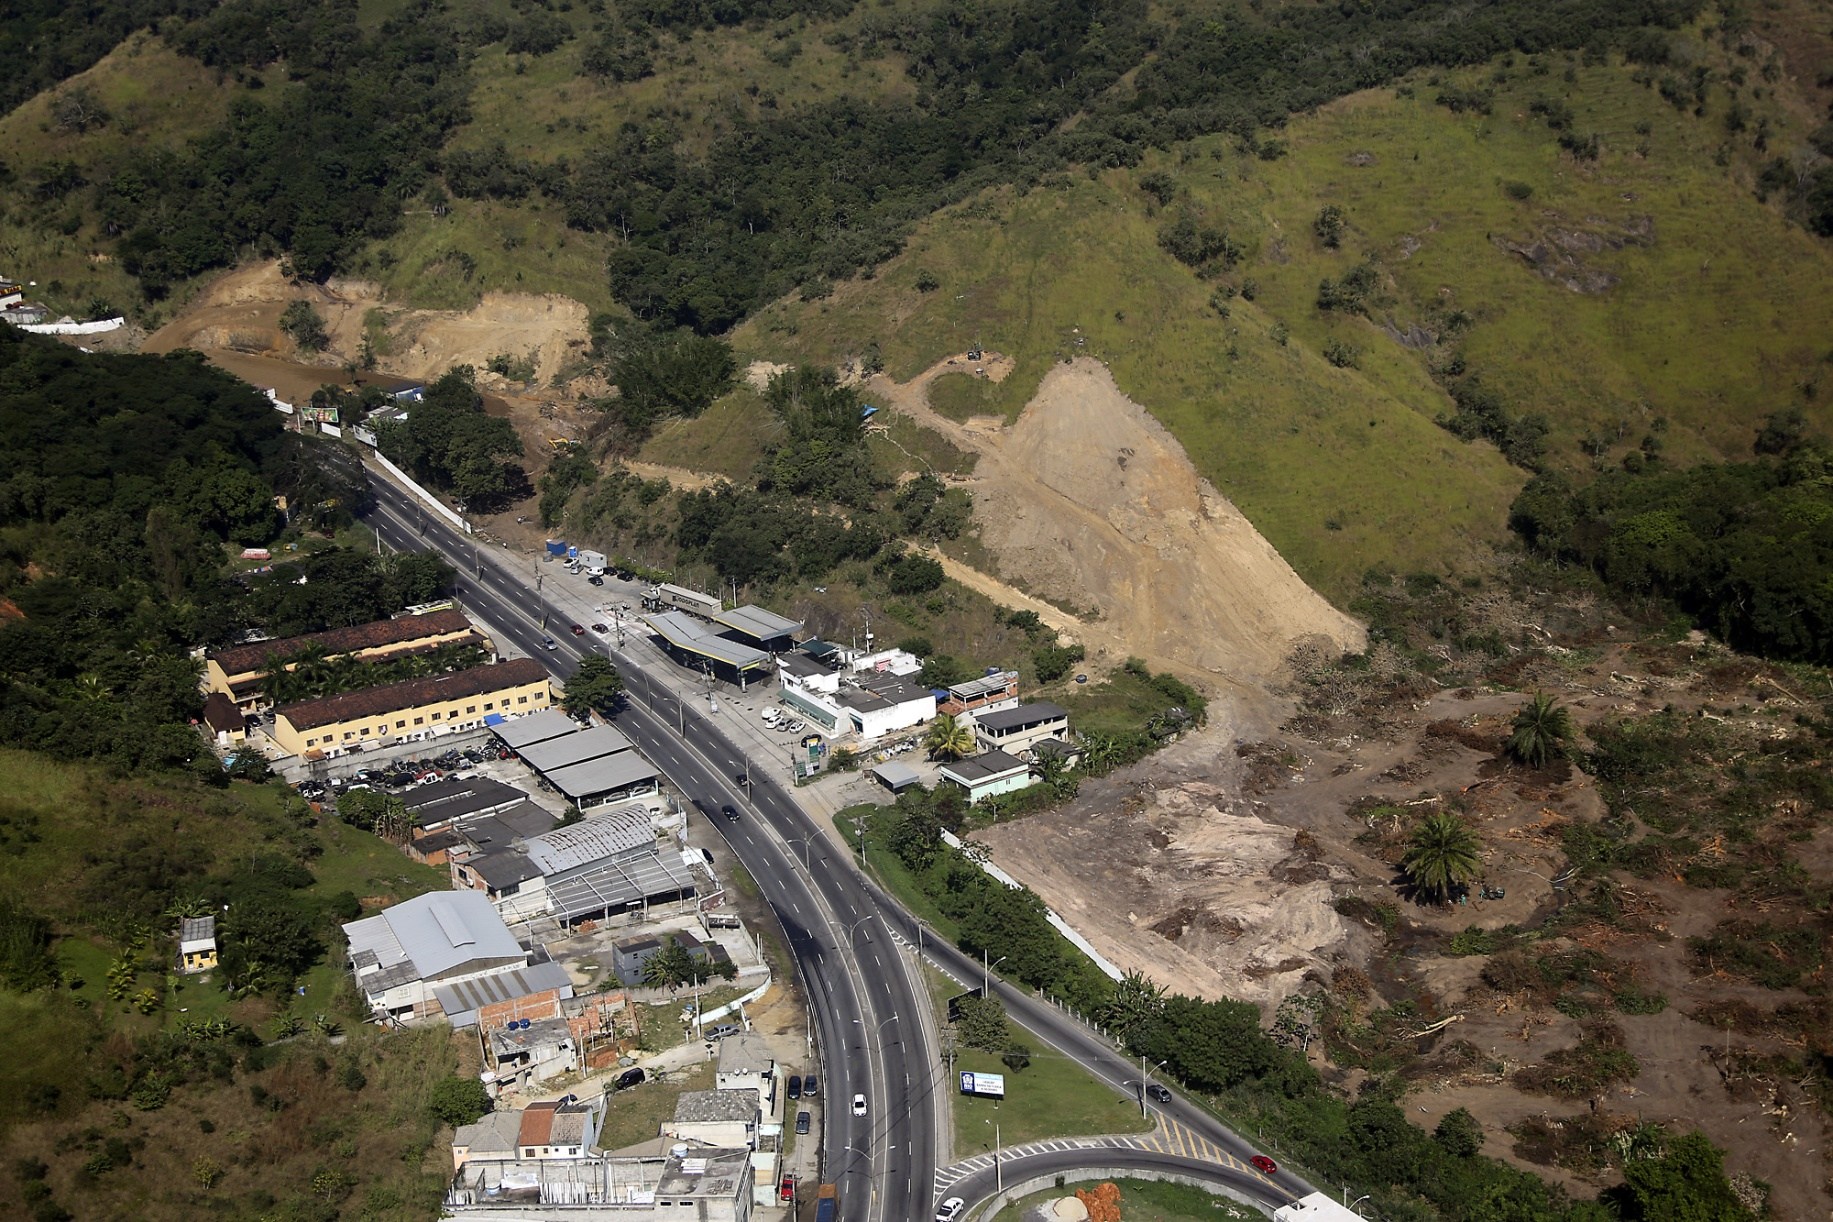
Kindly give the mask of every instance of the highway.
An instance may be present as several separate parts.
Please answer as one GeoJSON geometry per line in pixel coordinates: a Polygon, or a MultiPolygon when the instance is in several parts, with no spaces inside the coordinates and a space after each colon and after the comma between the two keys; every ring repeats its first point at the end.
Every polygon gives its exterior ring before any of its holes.
{"type": "MultiPolygon", "coordinates": [[[[849,863],[826,852],[830,843],[773,778],[750,769],[743,754],[710,726],[697,707],[656,683],[631,683],[617,724],[686,797],[711,812],[728,803],[754,814],[736,823],[713,819],[779,918],[806,989],[823,1079],[822,1175],[840,1186],[844,1217],[901,1222],[930,1216],[930,1174],[937,1161],[936,1128],[942,1115],[923,1021],[928,997],[906,954],[878,927],[880,908],[849,863]],[[867,1096],[867,1116],[855,1119],[850,1104],[855,1092],[867,1096]],[[789,848],[790,840],[804,841],[801,857],[789,848]]],[[[392,549],[439,551],[461,571],[459,599],[474,615],[563,680],[592,648],[560,627],[554,635],[558,649],[543,649],[543,617],[527,576],[506,570],[495,553],[425,512],[407,493],[378,475],[373,480],[379,504],[367,521],[392,549]]],[[[642,670],[637,659],[599,642],[629,681],[642,670]]],[[[565,617],[550,605],[547,619],[565,624],[565,617]]]]}
{"type": "MultiPolygon", "coordinates": [[[[521,558],[473,540],[424,510],[409,493],[372,470],[378,508],[367,519],[390,548],[439,551],[460,570],[459,602],[564,681],[582,656],[603,650],[627,677],[626,701],[617,723],[686,796],[711,812],[728,803],[751,814],[736,823],[713,819],[779,917],[805,986],[819,1044],[825,1110],[823,1175],[840,1185],[845,1222],[910,1222],[931,1217],[930,1181],[938,1159],[938,1126],[949,1122],[940,1066],[926,1029],[930,1002],[905,946],[920,946],[926,958],[962,983],[979,983],[982,965],[932,933],[852,865],[773,777],[757,767],[695,699],[675,693],[644,670],[653,664],[592,637],[574,639],[564,626],[577,616],[536,595],[530,570],[510,571],[504,562],[521,558]],[[868,1115],[857,1122],[848,1108],[854,1092],[867,1094],[868,1115]],[[559,649],[541,647],[549,623],[559,649]]],[[[1124,1083],[1140,1080],[1140,1067],[1092,1029],[1033,994],[993,976],[992,987],[1013,1020],[1123,1094],[1138,1098],[1124,1083]]],[[[1200,1172],[1271,1208],[1314,1190],[1284,1168],[1271,1177],[1144,1150],[1105,1149],[1082,1156],[1101,1163],[1200,1172]]],[[[1243,1163],[1261,1150],[1176,1092],[1169,1103],[1151,1105],[1243,1163]]],[[[1032,1154],[1003,1161],[999,1172],[1010,1182],[1072,1169],[1061,1154],[1032,1154]]],[[[977,1172],[958,1181],[949,1192],[975,1202],[993,1191],[977,1172]]]]}

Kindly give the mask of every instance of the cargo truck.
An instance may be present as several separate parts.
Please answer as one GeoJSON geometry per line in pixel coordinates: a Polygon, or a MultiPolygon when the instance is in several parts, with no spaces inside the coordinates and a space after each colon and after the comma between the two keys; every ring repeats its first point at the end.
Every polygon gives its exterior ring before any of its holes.
{"type": "Polygon", "coordinates": [[[815,1222],[837,1222],[838,1216],[837,1185],[832,1184],[823,1184],[817,1189],[815,1222]]]}
{"type": "Polygon", "coordinates": [[[602,577],[607,569],[605,554],[596,551],[581,549],[577,555],[577,563],[584,569],[588,576],[602,577]]]}

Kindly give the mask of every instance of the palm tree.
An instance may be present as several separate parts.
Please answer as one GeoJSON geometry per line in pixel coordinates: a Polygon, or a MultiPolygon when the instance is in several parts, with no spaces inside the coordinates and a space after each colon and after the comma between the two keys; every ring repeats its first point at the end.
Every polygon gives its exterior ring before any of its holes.
{"type": "Polygon", "coordinates": [[[1513,722],[1513,731],[1505,745],[1505,752],[1518,761],[1531,767],[1542,767],[1562,753],[1565,742],[1573,732],[1569,710],[1555,702],[1552,696],[1544,692],[1537,692],[1517,714],[1513,722]]]}
{"type": "Polygon", "coordinates": [[[1438,812],[1425,817],[1415,828],[1402,863],[1416,890],[1443,903],[1457,886],[1465,884],[1481,870],[1480,844],[1474,830],[1463,819],[1447,812],[1438,812]]]}
{"type": "Polygon", "coordinates": [[[1099,1013],[1100,1023],[1124,1040],[1129,1033],[1142,1024],[1158,1017],[1163,1011],[1165,1003],[1165,990],[1138,971],[1128,971],[1116,985],[1113,995],[1099,1013]]]}
{"type": "Polygon", "coordinates": [[[976,744],[975,737],[970,723],[958,717],[949,716],[936,719],[925,738],[925,745],[931,759],[958,760],[974,753],[976,744]]]}

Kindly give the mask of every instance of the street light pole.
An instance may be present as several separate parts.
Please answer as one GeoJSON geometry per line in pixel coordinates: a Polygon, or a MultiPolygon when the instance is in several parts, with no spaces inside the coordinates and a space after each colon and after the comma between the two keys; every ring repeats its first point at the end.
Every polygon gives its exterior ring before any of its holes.
{"type": "Polygon", "coordinates": [[[1140,1084],[1140,1102],[1142,1118],[1147,1117],[1147,1096],[1150,1079],[1150,1072],[1163,1068],[1169,1061],[1162,1061],[1148,1070],[1146,1057],[1142,1053],[1141,1060],[1142,1077],[1140,1084]]]}
{"type": "Polygon", "coordinates": [[[1002,956],[1000,960],[993,961],[990,965],[987,960],[989,952],[983,948],[983,985],[982,996],[984,997],[990,994],[990,967],[1005,961],[1009,956],[1002,956]]]}

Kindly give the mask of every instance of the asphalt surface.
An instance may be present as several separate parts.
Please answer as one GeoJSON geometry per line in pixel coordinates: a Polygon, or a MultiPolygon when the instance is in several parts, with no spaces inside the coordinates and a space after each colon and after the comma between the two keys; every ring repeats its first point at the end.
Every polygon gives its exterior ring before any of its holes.
{"type": "MultiPolygon", "coordinates": [[[[608,654],[627,678],[626,703],[616,722],[683,795],[710,813],[729,803],[745,813],[737,823],[712,818],[778,915],[805,985],[818,1039],[824,1097],[823,1178],[840,1185],[841,1218],[910,1222],[932,1217],[931,1175],[937,1164],[937,1131],[948,1116],[936,1065],[921,1023],[929,1000],[898,941],[914,946],[960,982],[978,984],[983,966],[931,932],[846,860],[827,853],[830,842],[773,777],[764,773],[697,704],[654,682],[630,682],[649,662],[596,637],[575,638],[568,630],[570,616],[532,591],[534,573],[508,567],[513,557],[454,529],[380,474],[372,472],[379,507],[368,520],[391,548],[438,551],[460,570],[458,602],[564,681],[587,653],[608,654]],[[855,1092],[867,1095],[867,1116],[855,1119],[849,1105],[855,1092]]],[[[997,1173],[1012,1183],[1089,1164],[1179,1170],[1228,1185],[1269,1206],[1283,1205],[1315,1189],[1283,1168],[1271,1177],[1148,1150],[1107,1148],[1098,1151],[1035,1153],[1003,1160],[997,1173]]],[[[1143,1068],[1078,1019],[994,975],[991,988],[1015,1021],[1132,1099],[1143,1068]]],[[[1244,1163],[1261,1150],[1176,1092],[1169,1103],[1150,1105],[1244,1163]]],[[[992,1194],[994,1173],[970,1173],[949,1188],[972,1203],[992,1194]]]]}
{"type": "MultiPolygon", "coordinates": [[[[880,907],[848,862],[823,853],[828,841],[775,780],[750,764],[693,702],[652,683],[631,683],[616,723],[689,801],[716,815],[710,822],[727,840],[776,912],[805,985],[819,1045],[823,1097],[822,1178],[839,1186],[843,1217],[901,1222],[930,1217],[930,1176],[935,1163],[939,1102],[920,1018],[929,1005],[922,985],[907,968],[906,956],[879,926],[880,907]],[[736,824],[716,816],[726,803],[745,813],[736,824]],[[855,1093],[867,1096],[867,1115],[855,1118],[851,1104],[855,1093]],[[801,839],[807,863],[788,845],[801,839]]],[[[410,495],[377,475],[378,508],[367,520],[395,550],[437,550],[461,570],[458,598],[473,614],[564,682],[586,653],[606,653],[629,678],[643,663],[601,639],[572,637],[566,617],[550,604],[545,618],[527,577],[502,565],[502,552],[478,544],[420,507],[410,495]],[[543,647],[550,634],[558,648],[543,647]]]]}

